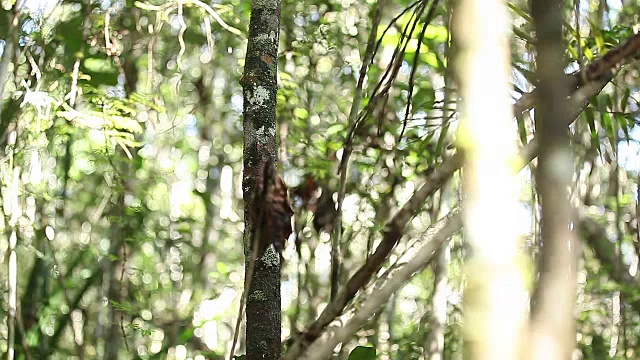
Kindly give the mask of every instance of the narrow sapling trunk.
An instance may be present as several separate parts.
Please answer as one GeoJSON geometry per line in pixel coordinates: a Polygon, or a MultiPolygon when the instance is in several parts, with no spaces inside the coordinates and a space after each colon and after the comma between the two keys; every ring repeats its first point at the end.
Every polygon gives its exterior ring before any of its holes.
{"type": "MultiPolygon", "coordinates": [[[[279,0],[253,0],[251,7],[251,15],[244,73],[241,79],[244,98],[244,163],[243,194],[245,202],[245,226],[244,245],[247,270],[251,259],[251,235],[255,222],[253,209],[260,204],[255,203],[253,195],[258,185],[257,181],[260,177],[260,171],[269,158],[275,161],[277,148],[276,143],[277,52],[278,48],[281,4],[279,0]]],[[[281,327],[280,258],[273,246],[269,246],[262,257],[256,260],[246,301],[246,359],[279,359],[281,355],[281,327]]]]}

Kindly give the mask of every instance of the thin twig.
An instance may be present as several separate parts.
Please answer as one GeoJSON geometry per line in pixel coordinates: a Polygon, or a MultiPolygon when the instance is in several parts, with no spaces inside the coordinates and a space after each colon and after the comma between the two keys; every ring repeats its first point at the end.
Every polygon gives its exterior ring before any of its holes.
{"type": "Polygon", "coordinates": [[[381,306],[386,303],[393,294],[403,286],[414,276],[429,265],[437,251],[456,232],[462,227],[462,220],[459,211],[455,210],[434,224],[426,235],[426,243],[409,262],[398,268],[393,276],[388,279],[386,283],[364,301],[358,308],[351,319],[343,326],[334,330],[331,335],[313,344],[300,359],[309,360],[325,359],[330,357],[336,345],[346,340],[362,327],[381,306]]]}
{"type": "Polygon", "coordinates": [[[439,0],[434,0],[431,5],[431,7],[427,15],[421,31],[418,37],[418,43],[416,51],[414,56],[413,63],[409,79],[408,87],[409,87],[407,100],[407,104],[405,110],[405,115],[402,128],[397,142],[399,143],[403,136],[406,128],[407,122],[409,118],[411,111],[411,107],[415,82],[415,76],[418,66],[420,55],[419,57],[421,48],[424,38],[426,30],[432,20],[438,5],[439,0]]]}
{"type": "Polygon", "coordinates": [[[180,1],[168,2],[162,5],[154,5],[149,3],[145,3],[138,1],[135,2],[135,6],[145,10],[148,10],[160,12],[164,11],[166,18],[170,12],[177,8],[178,8],[179,4],[187,5],[192,4],[199,7],[205,11],[224,29],[230,32],[235,35],[242,36],[242,32],[238,29],[231,26],[227,24],[213,8],[207,4],[201,1],[197,0],[186,0],[180,1]]]}
{"type": "MultiPolygon", "coordinates": [[[[348,135],[347,135],[338,172],[340,174],[336,212],[336,216],[331,241],[331,301],[335,298],[338,290],[339,270],[340,266],[339,251],[339,247],[341,243],[342,231],[342,207],[346,191],[346,186],[349,158],[352,151],[352,144],[348,135]]],[[[382,17],[383,10],[387,0],[380,0],[377,5],[367,46],[361,67],[358,81],[354,95],[352,104],[348,119],[348,129],[347,134],[353,133],[356,125],[356,119],[360,109],[364,84],[368,68],[373,59],[376,41],[377,29],[382,17]]]]}
{"type": "MultiPolygon", "coordinates": [[[[127,247],[126,241],[122,245],[123,258],[121,266],[121,271],[119,284],[120,286],[120,297],[121,297],[120,301],[122,302],[126,295],[126,288],[123,283],[124,283],[124,277],[126,268],[127,256],[126,245],[127,247]]],[[[127,352],[130,352],[127,336],[125,331],[124,322],[124,310],[121,306],[120,313],[120,326],[125,346],[127,352]]]]}

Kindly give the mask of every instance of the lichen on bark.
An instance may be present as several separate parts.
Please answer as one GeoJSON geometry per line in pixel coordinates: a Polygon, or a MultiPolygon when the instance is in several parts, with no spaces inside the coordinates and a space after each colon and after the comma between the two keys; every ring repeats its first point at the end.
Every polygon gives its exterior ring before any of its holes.
{"type": "MultiPolygon", "coordinates": [[[[251,210],[257,205],[252,202],[261,168],[268,158],[276,159],[277,54],[279,38],[280,12],[280,0],[252,0],[251,15],[244,73],[240,82],[243,88],[244,102],[243,120],[244,132],[244,161],[243,194],[245,202],[245,228],[244,245],[247,262],[251,259],[250,238],[254,221],[251,210]]],[[[246,305],[246,359],[279,359],[281,355],[281,318],[280,265],[279,253],[269,248],[264,255],[256,261],[246,305]]]]}

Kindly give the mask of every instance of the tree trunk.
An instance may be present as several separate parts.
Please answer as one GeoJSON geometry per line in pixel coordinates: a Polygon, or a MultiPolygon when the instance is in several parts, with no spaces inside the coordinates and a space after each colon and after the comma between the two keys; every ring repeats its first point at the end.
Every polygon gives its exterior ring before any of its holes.
{"type": "Polygon", "coordinates": [[[539,262],[539,278],[537,286],[532,297],[531,322],[531,342],[532,358],[559,359],[570,359],[575,345],[576,336],[575,331],[574,308],[576,293],[577,252],[578,240],[575,233],[571,228],[572,210],[567,189],[571,187],[573,163],[570,150],[567,129],[559,119],[566,117],[566,107],[564,101],[569,94],[569,87],[565,80],[563,55],[565,47],[562,40],[562,1],[544,0],[536,0],[531,3],[537,38],[536,48],[537,52],[538,98],[535,115],[536,125],[536,135],[541,142],[536,179],[542,209],[541,224],[542,247],[539,262]]]}
{"type": "Polygon", "coordinates": [[[447,242],[438,250],[438,257],[433,269],[434,275],[434,291],[431,303],[432,313],[429,319],[429,335],[426,342],[427,350],[427,358],[430,360],[442,360],[444,352],[444,338],[446,326],[447,314],[448,279],[448,271],[447,267],[449,262],[450,252],[449,243],[447,242]]]}
{"type": "MultiPolygon", "coordinates": [[[[448,297],[449,293],[448,280],[448,266],[450,258],[450,242],[446,242],[439,250],[437,260],[433,267],[434,281],[434,289],[431,301],[431,315],[428,322],[428,336],[426,342],[426,358],[430,360],[444,360],[445,333],[447,319],[448,297]]],[[[445,86],[444,103],[444,107],[442,119],[442,127],[440,139],[445,139],[450,137],[449,128],[449,120],[453,114],[452,107],[457,103],[453,89],[454,83],[454,72],[452,67],[448,67],[445,74],[444,81],[445,86]]],[[[439,198],[437,211],[434,216],[438,219],[448,214],[450,210],[449,205],[452,192],[452,187],[449,182],[441,187],[439,198]]],[[[452,58],[453,50],[450,44],[451,37],[445,44],[445,56],[448,62],[452,58]]],[[[448,5],[447,15],[449,32],[453,31],[451,24],[452,7],[448,5]]]]}
{"type": "MultiPolygon", "coordinates": [[[[112,301],[119,303],[125,301],[122,295],[122,285],[120,275],[123,266],[125,266],[122,257],[122,252],[125,236],[123,226],[119,223],[113,234],[112,242],[110,248],[109,255],[118,259],[105,262],[103,286],[104,295],[109,301],[106,313],[106,318],[105,325],[106,329],[103,340],[103,360],[117,360],[119,357],[119,351],[122,343],[123,337],[121,330],[121,316],[120,311],[114,305],[112,301]]],[[[125,222],[124,211],[117,215],[125,222]]],[[[124,195],[118,196],[123,201],[124,195]]]]}
{"type": "MultiPolygon", "coordinates": [[[[252,0],[247,52],[244,73],[240,81],[243,87],[244,103],[244,160],[243,195],[245,202],[245,225],[244,244],[247,271],[251,260],[251,239],[252,227],[256,219],[252,219],[252,210],[256,205],[253,199],[258,177],[264,163],[270,158],[275,162],[276,158],[276,127],[277,59],[281,4],[279,0],[252,0]]],[[[246,359],[279,359],[281,355],[281,326],[280,259],[274,248],[270,246],[262,257],[256,261],[246,302],[246,359]]]]}
{"type": "Polygon", "coordinates": [[[453,14],[458,36],[456,56],[457,74],[464,106],[457,139],[464,151],[466,165],[463,171],[463,201],[465,233],[472,248],[472,257],[465,263],[467,282],[464,292],[465,359],[522,359],[522,351],[527,299],[521,262],[521,243],[515,222],[509,220],[518,209],[519,183],[513,172],[513,159],[516,152],[512,109],[510,105],[510,71],[509,34],[511,27],[505,1],[499,0],[466,0],[460,2],[453,14]]]}

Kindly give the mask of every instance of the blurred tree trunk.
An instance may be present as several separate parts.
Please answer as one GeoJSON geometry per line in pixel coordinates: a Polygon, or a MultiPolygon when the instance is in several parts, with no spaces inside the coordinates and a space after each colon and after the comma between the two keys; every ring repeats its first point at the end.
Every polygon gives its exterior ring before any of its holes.
{"type": "MultiPolygon", "coordinates": [[[[20,5],[17,1],[6,14],[7,18],[3,20],[8,22],[8,33],[11,35],[5,37],[2,60],[0,62],[0,118],[2,113],[4,103],[3,99],[5,87],[9,77],[9,65],[12,61],[14,57],[15,44],[18,44],[20,24],[20,5]]],[[[4,136],[7,129],[0,129],[0,131],[4,136]]]]}
{"type": "Polygon", "coordinates": [[[457,40],[456,62],[464,110],[459,130],[458,142],[464,150],[466,164],[463,173],[464,229],[472,249],[472,257],[465,265],[468,282],[464,291],[465,305],[465,358],[480,359],[521,359],[524,342],[527,294],[523,282],[521,245],[516,222],[512,220],[518,208],[519,181],[513,174],[513,158],[516,153],[510,90],[511,60],[509,42],[511,27],[506,1],[498,0],[463,0],[454,12],[457,40]]]}
{"type": "Polygon", "coordinates": [[[448,264],[450,256],[450,251],[449,242],[447,242],[439,249],[437,259],[433,267],[434,277],[434,289],[431,301],[431,314],[428,327],[429,334],[426,343],[427,359],[432,360],[442,360],[444,351],[444,339],[447,317],[448,276],[448,264]]]}
{"type": "Polygon", "coordinates": [[[138,186],[135,174],[143,162],[135,160],[138,155],[137,149],[130,149],[133,159],[126,158],[123,151],[117,152],[122,158],[119,171],[115,176],[119,177],[117,186],[119,192],[116,196],[116,203],[113,210],[112,218],[117,220],[112,225],[111,244],[109,250],[109,259],[105,262],[104,273],[103,293],[109,301],[106,319],[106,332],[104,336],[104,360],[115,360],[120,359],[119,353],[123,340],[128,351],[130,342],[125,339],[127,324],[123,323],[126,309],[131,307],[129,293],[127,286],[127,274],[126,269],[127,263],[132,255],[137,234],[142,224],[142,218],[140,213],[131,213],[128,209],[129,205],[126,200],[127,195],[134,196],[136,187],[138,186]],[[114,306],[114,302],[121,305],[122,306],[114,306]]]}
{"type": "MultiPolygon", "coordinates": [[[[426,358],[430,360],[440,360],[444,359],[444,341],[447,318],[447,298],[449,294],[448,281],[448,266],[450,258],[450,242],[445,242],[439,250],[437,259],[433,266],[434,282],[434,288],[431,303],[431,313],[428,326],[429,331],[426,343],[426,358]]],[[[444,108],[442,116],[443,128],[440,135],[441,139],[449,137],[449,120],[453,113],[451,109],[455,103],[455,95],[453,89],[453,67],[448,67],[445,74],[444,81],[445,88],[444,101],[444,108]]],[[[438,220],[449,213],[449,205],[452,187],[450,183],[443,185],[440,191],[434,220],[438,220]]],[[[445,44],[445,56],[449,62],[452,59],[451,36],[445,44]]],[[[453,30],[450,25],[451,13],[451,6],[448,6],[448,12],[447,16],[449,33],[453,30]]]]}
{"type": "MultiPolygon", "coordinates": [[[[27,282],[19,302],[22,325],[25,334],[29,332],[34,328],[38,328],[34,332],[37,334],[38,344],[37,352],[39,357],[44,357],[48,349],[49,341],[49,337],[38,326],[38,312],[50,305],[48,303],[51,297],[48,286],[49,274],[47,266],[50,268],[50,264],[45,264],[46,253],[47,249],[46,247],[45,226],[42,222],[43,216],[41,202],[37,202],[38,206],[36,211],[40,219],[40,223],[35,232],[35,237],[33,241],[33,246],[38,252],[34,258],[33,264],[29,272],[28,276],[22,276],[28,278],[27,282]]],[[[23,333],[17,331],[15,341],[18,345],[27,340],[23,339],[23,333]]],[[[20,355],[19,348],[16,348],[17,354],[20,355]]]]}
{"type": "MultiPolygon", "coordinates": [[[[13,212],[18,210],[11,207],[8,209],[3,209],[5,217],[5,234],[8,240],[7,257],[7,276],[8,310],[6,319],[7,333],[7,358],[11,360],[15,355],[15,349],[17,305],[17,255],[15,251],[16,246],[17,236],[15,229],[15,221],[12,217],[13,212]]],[[[2,60],[0,63],[0,116],[2,112],[4,90],[9,76],[9,64],[13,59],[14,53],[19,51],[17,48],[19,33],[19,11],[20,7],[18,3],[12,5],[11,12],[7,12],[8,28],[12,36],[6,36],[2,60]]],[[[17,206],[17,188],[15,188],[16,193],[8,195],[3,193],[3,196],[15,196],[17,206]]],[[[0,129],[1,134],[7,134],[7,129],[0,129]]],[[[12,149],[9,155],[13,161],[14,154],[12,149]]],[[[11,171],[20,171],[14,169],[11,171]]]]}
{"type": "MultiPolygon", "coordinates": [[[[136,177],[136,173],[142,165],[142,161],[137,161],[139,148],[131,148],[126,151],[119,147],[117,153],[122,161],[118,169],[114,169],[114,174],[117,182],[115,212],[114,219],[118,219],[118,223],[114,224],[109,253],[115,260],[106,262],[105,276],[106,286],[106,295],[109,300],[107,319],[107,328],[104,338],[104,360],[115,360],[120,358],[118,354],[123,340],[128,351],[130,351],[128,342],[126,338],[123,308],[115,309],[112,300],[128,308],[128,290],[126,286],[126,269],[128,258],[133,251],[133,247],[127,244],[133,241],[142,221],[137,214],[133,214],[126,210],[129,205],[126,200],[128,195],[134,198],[136,193],[135,189],[139,186],[136,177]]],[[[131,98],[132,94],[137,91],[138,75],[135,64],[136,60],[136,52],[131,47],[137,36],[137,32],[132,32],[130,41],[126,42],[130,48],[123,50],[122,62],[123,61],[121,74],[124,75],[124,90],[127,98],[131,98]]],[[[138,141],[139,135],[135,135],[138,141]]]]}
{"type": "MultiPolygon", "coordinates": [[[[220,191],[220,176],[213,177],[213,171],[221,171],[227,162],[218,163],[217,158],[215,162],[212,161],[218,153],[212,143],[214,139],[221,139],[224,144],[232,141],[224,130],[218,130],[212,125],[224,121],[227,114],[214,105],[212,97],[213,92],[212,83],[218,76],[223,77],[230,82],[222,71],[217,70],[208,78],[201,76],[195,83],[198,95],[200,112],[207,121],[199,124],[199,134],[204,148],[208,148],[208,155],[205,161],[201,162],[202,169],[207,171],[204,193],[200,194],[205,207],[206,214],[202,230],[203,231],[201,248],[198,252],[197,270],[194,276],[194,283],[204,283],[203,293],[207,294],[213,291],[214,282],[208,281],[209,273],[219,259],[214,250],[215,239],[219,234],[219,217],[220,208],[215,204],[213,199],[217,196],[221,196],[220,191]]],[[[225,99],[231,96],[231,90],[229,86],[223,90],[225,99]]]]}
{"type": "Polygon", "coordinates": [[[573,164],[567,129],[560,119],[566,118],[565,100],[569,94],[569,86],[565,83],[563,54],[565,48],[562,35],[562,1],[554,0],[533,0],[532,11],[537,37],[536,49],[537,53],[538,97],[535,115],[536,125],[536,134],[540,142],[540,148],[536,181],[542,209],[541,224],[542,247],[538,265],[539,279],[532,298],[531,321],[531,351],[533,359],[570,359],[575,345],[575,331],[574,308],[576,293],[577,249],[578,244],[575,232],[571,230],[572,212],[568,190],[571,186],[573,164]]]}
{"type": "Polygon", "coordinates": [[[103,345],[104,349],[103,356],[103,360],[117,360],[122,338],[120,327],[120,314],[114,303],[120,304],[123,302],[122,291],[122,284],[120,280],[120,274],[124,265],[123,260],[122,253],[124,246],[127,228],[125,224],[127,219],[124,210],[124,194],[118,195],[117,208],[113,217],[115,219],[119,219],[120,223],[113,225],[115,228],[111,236],[112,242],[109,251],[109,256],[115,258],[105,263],[103,284],[106,298],[109,300],[106,319],[106,330],[103,345]]]}
{"type": "MultiPolygon", "coordinates": [[[[240,81],[243,88],[244,102],[243,122],[244,140],[244,156],[243,197],[245,201],[245,225],[244,242],[246,267],[247,271],[251,260],[251,237],[254,220],[251,216],[254,207],[253,198],[262,166],[270,157],[276,163],[276,120],[277,70],[280,16],[281,4],[279,0],[253,0],[251,6],[251,15],[244,73],[240,81]]],[[[279,359],[281,355],[281,326],[280,257],[270,245],[265,254],[256,263],[246,301],[246,359],[279,359]]]]}
{"type": "MultiPolygon", "coordinates": [[[[17,222],[22,210],[19,200],[20,173],[21,167],[15,167],[10,170],[11,180],[7,187],[3,189],[3,195],[8,198],[3,209],[5,217],[5,234],[8,240],[7,257],[6,265],[7,267],[7,300],[8,310],[6,314],[7,334],[7,360],[13,360],[16,356],[15,349],[16,331],[19,324],[16,324],[17,311],[18,305],[17,303],[18,259],[16,250],[18,238],[17,231],[17,222]]],[[[10,156],[14,156],[12,151],[10,156]]]]}

